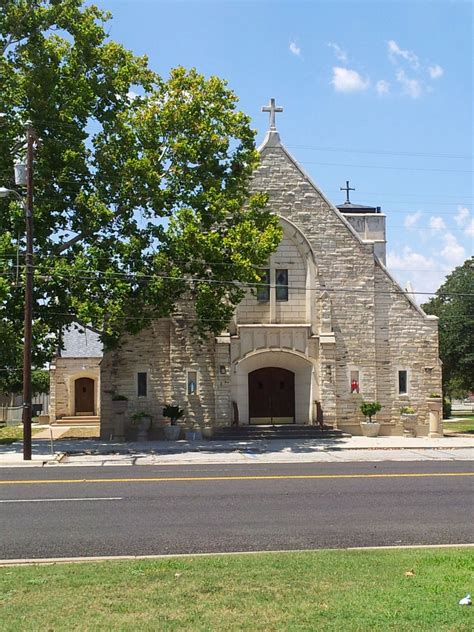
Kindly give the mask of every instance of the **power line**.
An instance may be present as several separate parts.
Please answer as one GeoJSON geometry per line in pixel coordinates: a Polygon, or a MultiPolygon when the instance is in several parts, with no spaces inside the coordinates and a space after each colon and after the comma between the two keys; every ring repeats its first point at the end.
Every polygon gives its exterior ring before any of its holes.
{"type": "Polygon", "coordinates": [[[354,164],[318,162],[306,161],[297,161],[298,163],[312,165],[317,165],[337,167],[358,168],[383,169],[388,170],[416,171],[429,172],[454,173],[466,173],[473,174],[474,170],[460,170],[448,169],[434,168],[400,167],[391,166],[371,165],[354,164]]]}
{"type": "Polygon", "coordinates": [[[462,155],[439,153],[405,152],[397,152],[389,150],[376,150],[354,149],[327,147],[320,147],[305,145],[288,145],[287,148],[297,148],[308,149],[318,151],[338,152],[345,153],[359,153],[379,155],[399,156],[406,157],[411,157],[448,158],[472,160],[474,156],[470,154],[462,155]]]}
{"type": "MultiPolygon", "coordinates": [[[[58,277],[62,279],[66,279],[90,281],[102,281],[115,278],[124,278],[128,281],[157,280],[183,281],[190,284],[194,283],[198,284],[205,283],[217,285],[236,286],[243,288],[256,289],[263,287],[269,287],[273,289],[279,287],[273,284],[244,282],[236,280],[231,280],[225,281],[217,279],[212,279],[188,276],[147,275],[134,273],[93,271],[97,275],[102,275],[107,278],[101,278],[93,275],[91,271],[78,269],[77,272],[86,274],[86,276],[55,271],[51,272],[38,272],[39,276],[58,277]]],[[[359,293],[367,293],[371,295],[385,295],[390,294],[407,295],[409,296],[414,294],[431,296],[436,294],[438,297],[445,296],[451,296],[474,297],[474,293],[468,293],[448,292],[438,293],[435,291],[426,292],[401,290],[396,289],[390,290],[377,290],[369,288],[334,288],[323,286],[308,287],[289,284],[287,287],[291,290],[295,290],[303,292],[311,291],[330,292],[359,293]]],[[[4,276],[8,276],[8,273],[0,273],[4,276]]]]}

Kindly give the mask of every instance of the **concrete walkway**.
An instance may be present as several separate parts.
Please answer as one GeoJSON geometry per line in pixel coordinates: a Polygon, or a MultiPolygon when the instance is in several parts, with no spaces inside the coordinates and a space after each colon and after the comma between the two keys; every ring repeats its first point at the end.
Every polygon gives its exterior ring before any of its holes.
{"type": "Polygon", "coordinates": [[[103,441],[99,439],[65,439],[51,442],[45,439],[33,438],[33,457],[31,462],[22,461],[22,442],[0,446],[0,467],[26,466],[97,466],[128,465],[164,465],[270,463],[379,461],[458,460],[474,460],[474,437],[464,436],[455,436],[436,439],[424,438],[386,437],[369,438],[356,436],[326,439],[304,439],[278,440],[175,442],[158,441],[138,443],[119,443],[103,441]]]}

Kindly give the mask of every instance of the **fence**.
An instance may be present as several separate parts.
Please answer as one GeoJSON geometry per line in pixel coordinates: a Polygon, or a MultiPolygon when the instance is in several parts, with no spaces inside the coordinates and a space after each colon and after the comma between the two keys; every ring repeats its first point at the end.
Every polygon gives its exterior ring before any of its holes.
{"type": "Polygon", "coordinates": [[[8,427],[9,425],[13,426],[21,424],[22,418],[23,406],[16,406],[14,407],[0,407],[0,422],[4,422],[8,427]]]}

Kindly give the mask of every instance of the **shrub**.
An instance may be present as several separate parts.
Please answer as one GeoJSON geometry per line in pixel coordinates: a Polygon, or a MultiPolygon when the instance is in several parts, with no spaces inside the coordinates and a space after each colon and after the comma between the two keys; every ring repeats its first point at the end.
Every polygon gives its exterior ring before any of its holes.
{"type": "Polygon", "coordinates": [[[443,418],[448,420],[451,416],[452,407],[451,402],[448,398],[444,398],[443,401],[443,418]]]}
{"type": "Polygon", "coordinates": [[[372,417],[383,408],[379,402],[363,402],[360,407],[361,412],[364,416],[369,418],[369,422],[372,422],[372,417]]]}
{"type": "Polygon", "coordinates": [[[184,414],[184,410],[180,408],[176,405],[166,405],[163,409],[162,413],[165,418],[169,418],[171,425],[176,425],[177,420],[181,418],[184,414]]]}

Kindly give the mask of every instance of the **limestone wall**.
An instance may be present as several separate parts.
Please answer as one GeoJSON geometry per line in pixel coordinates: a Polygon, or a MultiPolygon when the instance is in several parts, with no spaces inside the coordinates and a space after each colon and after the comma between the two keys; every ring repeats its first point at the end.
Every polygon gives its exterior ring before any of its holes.
{"type": "Polygon", "coordinates": [[[229,378],[229,344],[216,345],[214,338],[202,343],[190,334],[190,322],[187,317],[170,319],[161,319],[154,322],[151,327],[133,336],[124,336],[119,348],[105,353],[101,366],[102,405],[101,436],[107,440],[112,433],[112,398],[114,394],[128,397],[127,419],[137,412],[145,412],[151,415],[154,424],[166,423],[162,413],[163,405],[174,403],[186,410],[182,423],[202,426],[213,422],[216,418],[216,406],[223,423],[227,423],[230,418],[229,390],[226,383],[229,378]],[[187,388],[187,371],[198,371],[197,393],[188,395],[187,388]],[[147,372],[147,396],[137,395],[137,372],[147,372]]]}

